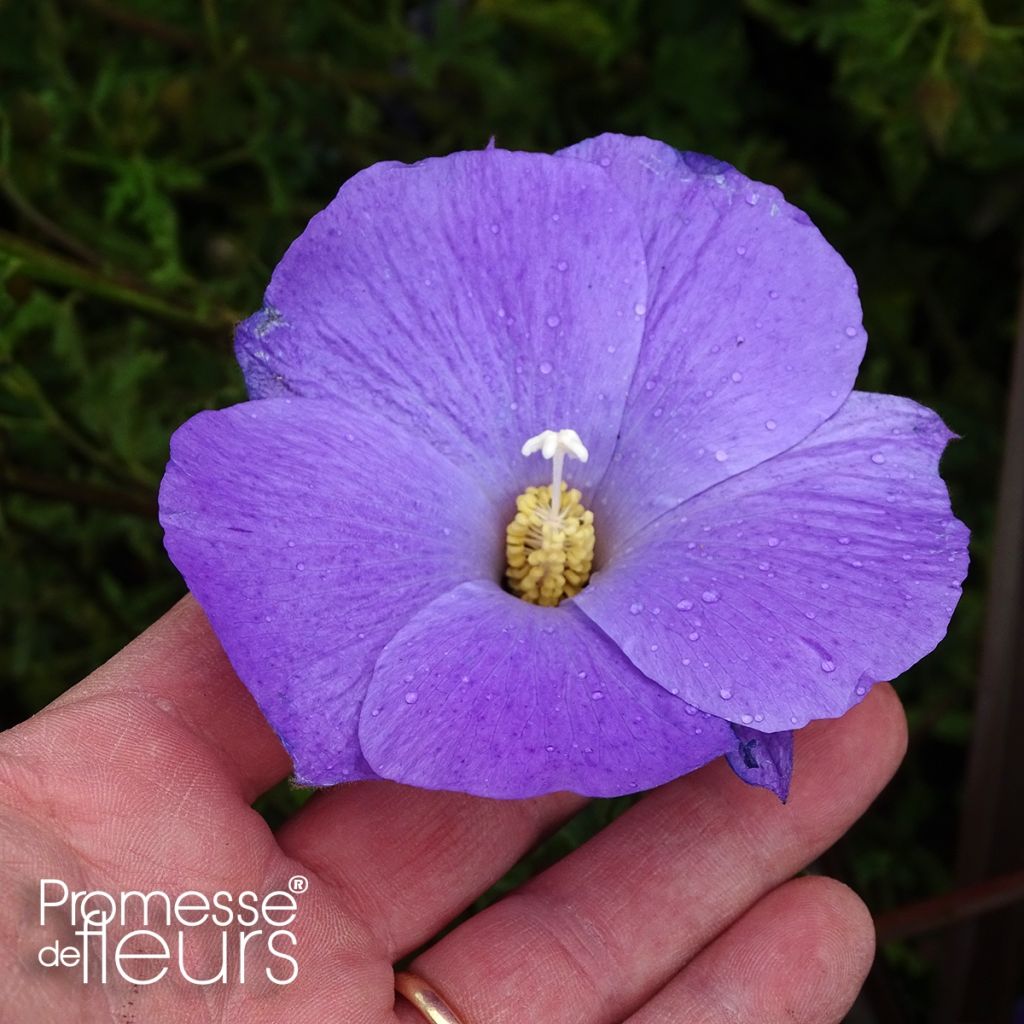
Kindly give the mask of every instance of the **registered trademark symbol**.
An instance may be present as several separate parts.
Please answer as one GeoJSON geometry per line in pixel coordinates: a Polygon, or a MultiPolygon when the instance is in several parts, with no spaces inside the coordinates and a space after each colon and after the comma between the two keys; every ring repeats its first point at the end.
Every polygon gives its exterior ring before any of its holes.
{"type": "Polygon", "coordinates": [[[308,878],[303,875],[295,875],[290,878],[288,884],[289,891],[294,894],[304,893],[308,888],[309,884],[308,878]]]}

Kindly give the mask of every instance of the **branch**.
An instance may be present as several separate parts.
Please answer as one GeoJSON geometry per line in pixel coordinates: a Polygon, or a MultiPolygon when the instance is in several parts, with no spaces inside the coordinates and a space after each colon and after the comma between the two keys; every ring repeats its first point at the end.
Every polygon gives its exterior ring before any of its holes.
{"type": "Polygon", "coordinates": [[[1024,869],[957,889],[939,896],[881,914],[875,920],[879,943],[895,941],[937,930],[1000,908],[1024,899],[1024,869]]]}
{"type": "Polygon", "coordinates": [[[0,462],[0,492],[10,490],[39,497],[69,502],[73,504],[98,507],[140,516],[149,519],[155,519],[157,511],[155,497],[139,492],[132,492],[84,482],[51,477],[25,470],[7,463],[0,462]]]}
{"type": "Polygon", "coordinates": [[[208,319],[188,310],[172,305],[162,298],[130,284],[86,267],[8,232],[0,230],[0,255],[6,255],[20,264],[19,269],[29,277],[50,283],[81,290],[89,294],[136,309],[141,312],[204,335],[225,336],[238,317],[226,310],[220,310],[208,319]]]}

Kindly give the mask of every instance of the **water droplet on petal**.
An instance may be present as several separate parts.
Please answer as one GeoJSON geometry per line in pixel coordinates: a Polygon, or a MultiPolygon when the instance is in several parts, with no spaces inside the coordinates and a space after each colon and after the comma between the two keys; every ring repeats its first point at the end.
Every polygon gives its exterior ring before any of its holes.
{"type": "Polygon", "coordinates": [[[406,704],[412,704],[416,702],[418,698],[418,693],[414,691],[410,691],[405,694],[404,699],[406,704]]]}
{"type": "Polygon", "coordinates": [[[823,672],[830,673],[835,671],[836,667],[835,662],[829,659],[826,659],[821,661],[820,667],[823,672]]]}
{"type": "Polygon", "coordinates": [[[728,700],[732,698],[732,690],[724,688],[719,691],[720,698],[724,700],[728,700]]]}
{"type": "Polygon", "coordinates": [[[694,641],[699,640],[699,632],[694,631],[689,634],[689,640],[694,641]]]}
{"type": "Polygon", "coordinates": [[[641,303],[637,303],[634,308],[634,313],[638,316],[644,316],[646,313],[646,306],[641,303]]]}
{"type": "Polygon", "coordinates": [[[850,326],[845,329],[845,335],[851,338],[855,337],[858,333],[856,327],[850,326]]]}
{"type": "Polygon", "coordinates": [[[540,364],[539,369],[540,373],[544,375],[549,375],[553,370],[553,365],[549,362],[545,361],[540,364]]]}
{"type": "Polygon", "coordinates": [[[714,456],[716,461],[721,462],[725,462],[728,458],[728,454],[723,450],[717,450],[714,456]]]}
{"type": "Polygon", "coordinates": [[[568,264],[565,260],[561,260],[556,264],[557,268],[560,272],[564,272],[568,269],[568,264]]]}
{"type": "Polygon", "coordinates": [[[778,546],[780,542],[777,537],[772,536],[767,539],[768,546],[773,548],[778,546]]]}
{"type": "Polygon", "coordinates": [[[643,610],[644,606],[641,602],[635,602],[631,604],[629,610],[632,615],[636,615],[640,614],[643,610]]]}
{"type": "Polygon", "coordinates": [[[776,421],[770,419],[766,421],[764,425],[767,430],[771,431],[776,429],[777,425],[776,421]]]}
{"type": "Polygon", "coordinates": [[[848,545],[850,542],[850,538],[847,536],[842,536],[838,538],[838,543],[842,545],[848,545]]]}
{"type": "Polygon", "coordinates": [[[677,603],[675,607],[680,610],[690,610],[693,606],[693,602],[687,599],[682,599],[677,603]]]}
{"type": "Polygon", "coordinates": [[[704,603],[711,604],[715,603],[719,600],[720,596],[718,592],[713,590],[703,591],[701,596],[704,603]]]}
{"type": "Polygon", "coordinates": [[[753,716],[749,714],[741,714],[741,722],[746,725],[750,725],[753,721],[753,716]]]}
{"type": "Polygon", "coordinates": [[[736,383],[742,382],[743,378],[743,374],[738,371],[731,373],[731,380],[736,383]]]}
{"type": "Polygon", "coordinates": [[[591,693],[591,698],[596,701],[603,700],[604,696],[603,692],[599,690],[596,690],[591,693]]]}
{"type": "Polygon", "coordinates": [[[871,456],[871,461],[876,464],[883,464],[885,461],[885,457],[880,453],[876,453],[871,456]]]}

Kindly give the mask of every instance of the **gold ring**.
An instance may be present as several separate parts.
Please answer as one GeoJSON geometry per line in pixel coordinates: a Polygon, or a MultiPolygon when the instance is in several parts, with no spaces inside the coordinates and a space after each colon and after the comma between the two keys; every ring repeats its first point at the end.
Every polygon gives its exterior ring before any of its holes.
{"type": "Polygon", "coordinates": [[[437,992],[422,979],[411,973],[403,972],[397,974],[395,980],[395,990],[413,1006],[418,1009],[430,1024],[463,1024],[462,1020],[455,1013],[441,995],[437,992]]]}

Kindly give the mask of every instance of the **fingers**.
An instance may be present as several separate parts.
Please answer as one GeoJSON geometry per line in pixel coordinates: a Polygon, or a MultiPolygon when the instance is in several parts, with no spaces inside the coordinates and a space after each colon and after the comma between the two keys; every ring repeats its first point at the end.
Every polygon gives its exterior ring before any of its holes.
{"type": "Polygon", "coordinates": [[[159,777],[186,766],[207,781],[224,781],[249,802],[289,772],[290,761],[250,695],[235,675],[196,601],[187,596],[125,649],[35,717],[4,735],[3,748],[31,777],[34,759],[42,759],[50,769],[79,773],[82,762],[108,764],[111,769],[159,777]]]}
{"type": "Polygon", "coordinates": [[[795,781],[789,805],[780,805],[764,792],[744,787],[721,762],[656,791],[589,843],[513,895],[467,922],[418,959],[412,969],[438,985],[473,1023],[504,1024],[526,1019],[555,1024],[610,1024],[626,1017],[764,894],[788,878],[838,838],[863,811],[895,770],[905,746],[905,726],[898,702],[890,687],[878,687],[871,697],[841,719],[812,725],[798,736],[795,781]]]}
{"type": "Polygon", "coordinates": [[[346,908],[364,922],[376,937],[383,956],[391,963],[428,940],[503,874],[547,833],[581,807],[584,799],[568,793],[527,800],[505,801],[417,789],[384,781],[355,783],[320,793],[277,833],[281,849],[337,888],[346,908]]]}
{"type": "Polygon", "coordinates": [[[733,1024],[737,1021],[756,1021],[760,1024],[838,1024],[851,1006],[870,967],[874,951],[874,930],[870,915],[858,897],[842,884],[823,878],[802,878],[787,883],[765,897],[705,950],[646,1005],[625,1024],[733,1024]]]}

